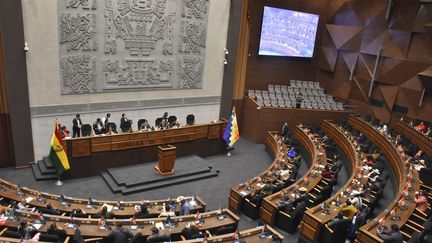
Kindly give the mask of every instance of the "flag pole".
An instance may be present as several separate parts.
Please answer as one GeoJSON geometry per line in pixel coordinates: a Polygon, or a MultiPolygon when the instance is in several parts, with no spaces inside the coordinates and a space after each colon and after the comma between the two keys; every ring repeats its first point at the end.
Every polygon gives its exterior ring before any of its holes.
{"type": "Polygon", "coordinates": [[[63,183],[60,179],[60,175],[61,174],[57,173],[57,180],[54,184],[57,186],[62,186],[63,184],[63,183]]]}
{"type": "Polygon", "coordinates": [[[227,150],[228,150],[227,155],[229,158],[231,155],[231,151],[232,149],[230,145],[228,145],[227,150]]]}

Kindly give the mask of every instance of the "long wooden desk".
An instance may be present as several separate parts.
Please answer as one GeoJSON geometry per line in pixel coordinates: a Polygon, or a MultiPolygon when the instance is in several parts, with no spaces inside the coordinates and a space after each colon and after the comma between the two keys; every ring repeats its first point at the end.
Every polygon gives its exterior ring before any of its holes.
{"type": "MultiPolygon", "coordinates": [[[[403,192],[408,183],[407,178],[407,171],[403,162],[398,153],[392,141],[376,130],[368,123],[354,116],[350,116],[348,119],[348,123],[363,133],[382,150],[390,165],[396,178],[398,189],[395,199],[384,211],[377,216],[377,219],[385,219],[385,224],[389,229],[391,224],[395,224],[400,227],[405,224],[416,209],[416,203],[412,200],[405,200],[406,210],[397,210],[395,216],[400,217],[400,220],[392,220],[389,214],[393,208],[398,207],[398,201],[404,197],[403,192]]],[[[357,241],[366,243],[375,242],[383,242],[383,240],[377,236],[377,232],[378,224],[377,220],[371,220],[359,229],[357,236],[357,241]]],[[[411,185],[414,190],[406,190],[410,198],[414,198],[414,193],[420,189],[420,185],[417,172],[413,170],[411,185]]]]}
{"type": "Polygon", "coordinates": [[[303,177],[290,186],[276,193],[264,198],[262,206],[260,212],[260,216],[263,221],[268,224],[274,224],[279,208],[278,204],[281,199],[283,194],[287,195],[291,200],[294,200],[293,194],[295,190],[301,187],[307,188],[307,193],[313,190],[320,181],[321,181],[322,177],[320,170],[326,166],[327,162],[327,158],[326,153],[324,147],[320,145],[320,142],[316,140],[312,141],[311,137],[306,133],[302,127],[296,125],[296,129],[294,131],[294,135],[299,142],[300,142],[307,152],[312,163],[312,165],[309,169],[303,176],[303,177]],[[318,156],[320,159],[318,160],[318,156]]]}
{"type": "Polygon", "coordinates": [[[71,168],[64,176],[64,178],[74,178],[98,175],[101,172],[108,168],[154,161],[157,161],[157,146],[170,144],[177,147],[177,157],[195,154],[204,157],[225,152],[226,145],[222,138],[223,132],[226,125],[225,121],[218,121],[213,123],[175,128],[157,131],[151,131],[126,133],[122,133],[111,135],[104,135],[76,138],[70,138],[64,139],[71,168]]]}
{"type": "MultiPolygon", "coordinates": [[[[241,241],[242,240],[244,240],[249,243],[259,243],[263,242],[264,243],[268,242],[268,243],[272,242],[271,238],[262,238],[261,235],[263,233],[268,236],[275,235],[277,235],[283,242],[284,236],[282,235],[270,226],[266,225],[263,226],[260,226],[255,228],[244,230],[239,232],[241,241]]],[[[230,234],[226,234],[207,238],[207,242],[234,242],[233,238],[233,234],[232,233],[230,234]]],[[[190,243],[195,243],[202,242],[201,240],[197,239],[193,240],[189,240],[181,242],[190,243]]]]}
{"type": "Polygon", "coordinates": [[[328,121],[324,121],[322,124],[323,131],[332,139],[336,142],[348,159],[351,171],[351,176],[345,185],[329,199],[325,201],[325,204],[329,205],[329,214],[323,214],[323,210],[320,205],[318,205],[306,211],[305,212],[304,217],[300,225],[300,230],[299,237],[309,242],[318,242],[323,226],[337,215],[340,208],[336,205],[335,200],[339,197],[348,189],[355,179],[355,168],[359,167],[360,161],[357,160],[357,154],[353,145],[344,133],[334,124],[328,121]]]}
{"type": "Polygon", "coordinates": [[[228,204],[230,209],[236,211],[240,211],[242,207],[242,204],[245,198],[253,192],[261,188],[259,184],[260,182],[259,178],[266,175],[270,173],[276,169],[280,159],[285,158],[287,154],[283,152],[286,151],[286,146],[282,142],[282,137],[278,136],[276,132],[268,132],[266,139],[266,144],[268,148],[272,151],[275,157],[273,163],[269,166],[267,170],[258,175],[252,179],[236,187],[231,188],[230,193],[229,200],[228,204]]]}
{"type": "MultiPolygon", "coordinates": [[[[107,237],[111,230],[103,229],[98,224],[100,219],[80,218],[74,218],[73,220],[69,217],[60,216],[44,215],[44,224],[37,230],[40,232],[46,233],[49,226],[54,223],[66,230],[68,236],[73,236],[76,226],[80,229],[82,236],[86,238],[95,237],[107,237]]],[[[204,231],[208,230],[211,232],[221,227],[230,226],[237,228],[239,217],[227,209],[222,210],[223,219],[219,214],[218,210],[209,212],[201,213],[201,219],[200,230],[204,231]]],[[[117,222],[122,222],[124,226],[130,229],[135,234],[139,232],[145,237],[151,236],[151,227],[156,223],[164,223],[167,218],[151,218],[147,219],[137,219],[136,224],[140,228],[132,229],[132,225],[129,219],[120,219],[106,220],[110,228],[114,228],[117,222]]],[[[196,222],[195,215],[189,215],[187,216],[181,216],[173,217],[172,220],[171,226],[166,226],[162,231],[166,233],[170,233],[173,237],[179,236],[182,229],[189,223],[196,222]]],[[[8,218],[5,223],[5,227],[17,228],[19,224],[20,220],[34,221],[38,219],[38,213],[26,212],[15,212],[15,219],[8,218]]]]}
{"type": "MultiPolygon", "coordinates": [[[[75,209],[81,209],[89,215],[96,215],[101,209],[102,205],[106,204],[107,205],[116,206],[117,201],[97,200],[92,199],[91,207],[88,207],[89,199],[86,199],[67,197],[62,200],[69,204],[62,203],[60,195],[51,194],[31,189],[25,187],[21,187],[21,191],[25,194],[19,195],[17,193],[18,185],[11,183],[0,178],[0,185],[4,186],[4,190],[0,190],[0,197],[3,197],[3,200],[6,199],[17,201],[31,197],[34,198],[28,204],[35,207],[44,208],[49,204],[58,209],[63,213],[70,213],[75,209]],[[39,194],[43,201],[37,200],[37,195],[39,194]]],[[[132,217],[135,213],[135,206],[141,203],[141,201],[120,201],[123,210],[115,210],[112,212],[115,217],[119,218],[132,217]]],[[[169,199],[146,201],[146,203],[150,217],[157,217],[162,212],[164,203],[172,203],[175,198],[169,199]]],[[[204,212],[206,208],[206,205],[200,197],[197,196],[193,197],[185,197],[189,200],[195,199],[194,200],[197,204],[191,207],[191,212],[204,212]]],[[[179,213],[180,208],[180,204],[176,202],[176,213],[179,213]]]]}
{"type": "Polygon", "coordinates": [[[432,156],[432,142],[430,139],[420,132],[416,130],[411,126],[405,122],[398,120],[397,120],[393,123],[393,127],[396,132],[402,135],[403,135],[407,138],[413,143],[421,148],[422,152],[423,151],[430,156],[432,156]]]}

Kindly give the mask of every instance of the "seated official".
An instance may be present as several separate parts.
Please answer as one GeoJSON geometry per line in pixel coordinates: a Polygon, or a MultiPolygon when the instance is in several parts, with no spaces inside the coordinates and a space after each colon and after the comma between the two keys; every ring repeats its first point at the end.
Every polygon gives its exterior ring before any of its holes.
{"type": "Polygon", "coordinates": [[[186,200],[183,196],[179,196],[177,199],[177,202],[180,202],[181,206],[180,211],[180,216],[184,215],[188,215],[190,214],[190,210],[191,206],[188,200],[186,200]]]}
{"type": "Polygon", "coordinates": [[[163,120],[158,124],[157,129],[158,130],[162,130],[167,129],[169,128],[169,124],[167,120],[163,120]]]}
{"type": "Polygon", "coordinates": [[[326,179],[331,179],[333,177],[333,173],[331,169],[330,169],[328,165],[326,165],[322,172],[322,177],[326,179]]]}
{"type": "Polygon", "coordinates": [[[388,230],[378,231],[378,236],[385,241],[383,242],[385,243],[403,243],[403,237],[399,230],[399,229],[398,225],[392,223],[391,228],[392,229],[388,230]]]}
{"type": "Polygon", "coordinates": [[[419,125],[415,126],[415,129],[420,132],[423,133],[426,131],[426,126],[422,120],[419,125]]]}
{"type": "Polygon", "coordinates": [[[52,223],[49,227],[47,231],[48,234],[55,235],[58,237],[60,241],[64,241],[65,240],[67,236],[67,232],[63,229],[59,227],[57,227],[56,223],[52,223]]]}
{"type": "Polygon", "coordinates": [[[96,215],[98,218],[105,217],[103,218],[108,219],[112,218],[112,213],[108,212],[108,210],[106,206],[103,206],[101,209],[96,215]]]}
{"type": "Polygon", "coordinates": [[[133,237],[134,236],[132,232],[127,228],[123,227],[122,223],[117,221],[115,229],[108,235],[108,239],[113,243],[120,243],[129,242],[133,237]]]}
{"type": "Polygon", "coordinates": [[[422,191],[416,191],[414,199],[416,203],[416,208],[421,211],[421,212],[426,213],[428,209],[428,202],[426,197],[424,196],[422,191]]]}
{"type": "Polygon", "coordinates": [[[31,212],[35,211],[36,208],[32,207],[31,207],[27,204],[26,199],[22,199],[17,205],[17,209],[21,210],[22,211],[31,211],[31,212]]]}
{"type": "Polygon", "coordinates": [[[70,132],[69,131],[66,127],[67,126],[62,126],[60,129],[61,134],[62,138],[68,137],[70,136],[70,132]]]}
{"type": "Polygon", "coordinates": [[[169,204],[166,204],[164,208],[163,213],[162,211],[158,217],[168,217],[168,216],[172,217],[176,216],[175,213],[172,208],[169,204]]]}
{"type": "Polygon", "coordinates": [[[178,118],[177,120],[172,122],[171,127],[172,128],[180,128],[181,126],[180,120],[178,118]]]}
{"type": "Polygon", "coordinates": [[[152,235],[147,238],[147,242],[165,242],[170,241],[170,235],[161,231],[156,227],[151,227],[152,235]]]}
{"type": "Polygon", "coordinates": [[[24,240],[29,240],[36,235],[37,231],[35,227],[30,223],[25,220],[21,221],[17,229],[17,231],[21,236],[24,240]]]}
{"type": "Polygon", "coordinates": [[[340,222],[343,222],[344,220],[344,216],[342,212],[339,212],[337,216],[330,221],[327,225],[331,228],[333,228],[333,226],[340,222]]]}
{"type": "Polygon", "coordinates": [[[148,208],[145,201],[143,201],[137,206],[136,207],[135,217],[138,218],[148,218],[152,215],[149,214],[148,208]]]}
{"type": "Polygon", "coordinates": [[[183,236],[188,240],[191,239],[195,239],[200,233],[200,231],[198,227],[194,224],[188,224],[185,226],[186,227],[182,229],[181,234],[183,236]]]}
{"type": "Polygon", "coordinates": [[[344,202],[341,206],[341,211],[346,218],[351,219],[352,219],[356,212],[356,209],[354,205],[352,205],[350,200],[347,200],[345,204],[344,202]]]}
{"type": "Polygon", "coordinates": [[[104,126],[100,118],[97,118],[95,122],[93,124],[93,130],[95,135],[99,135],[104,133],[104,126]]]}
{"type": "Polygon", "coordinates": [[[151,129],[151,127],[148,121],[149,120],[144,119],[144,122],[142,123],[140,128],[138,128],[142,131],[150,131],[151,129]]]}

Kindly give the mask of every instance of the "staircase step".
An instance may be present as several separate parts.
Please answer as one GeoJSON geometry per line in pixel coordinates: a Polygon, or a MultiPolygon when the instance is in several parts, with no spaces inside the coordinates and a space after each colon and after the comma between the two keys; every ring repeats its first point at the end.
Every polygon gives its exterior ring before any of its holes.
{"type": "Polygon", "coordinates": [[[215,172],[212,172],[204,173],[187,177],[175,178],[177,179],[162,181],[157,183],[149,184],[133,187],[127,188],[123,186],[121,187],[121,191],[123,195],[126,195],[140,192],[145,191],[153,190],[154,189],[166,187],[179,184],[195,181],[201,180],[218,176],[219,171],[215,172]]]}
{"type": "Polygon", "coordinates": [[[108,172],[101,172],[101,175],[104,180],[112,191],[112,192],[116,193],[121,192],[121,190],[120,188],[108,172]]]}
{"type": "Polygon", "coordinates": [[[114,181],[115,181],[118,186],[123,186],[127,188],[135,187],[143,185],[150,184],[158,183],[163,181],[174,180],[181,178],[195,176],[195,175],[209,173],[212,169],[212,167],[208,167],[206,168],[201,168],[194,171],[192,171],[188,173],[176,174],[167,176],[159,177],[154,179],[148,180],[144,180],[132,182],[126,182],[118,181],[115,176],[111,169],[107,170],[110,175],[114,181]]]}
{"type": "Polygon", "coordinates": [[[31,167],[35,178],[37,181],[46,180],[53,180],[57,179],[57,175],[55,174],[51,175],[43,175],[40,170],[37,164],[33,164],[31,167]]]}
{"type": "Polygon", "coordinates": [[[52,163],[49,158],[50,157],[45,156],[44,158],[43,156],[43,161],[45,164],[46,168],[51,169],[55,169],[54,165],[52,163]]]}
{"type": "Polygon", "coordinates": [[[56,170],[53,168],[47,168],[44,162],[42,161],[38,161],[37,164],[42,175],[52,175],[52,174],[56,175],[56,170]]]}

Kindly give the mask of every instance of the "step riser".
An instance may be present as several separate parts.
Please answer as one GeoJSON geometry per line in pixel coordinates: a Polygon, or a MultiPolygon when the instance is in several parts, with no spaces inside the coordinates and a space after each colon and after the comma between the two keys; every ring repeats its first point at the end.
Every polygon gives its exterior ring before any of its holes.
{"type": "Polygon", "coordinates": [[[45,165],[46,168],[51,169],[55,169],[54,165],[52,163],[49,158],[45,156],[44,158],[43,156],[43,161],[45,165]]]}
{"type": "Polygon", "coordinates": [[[54,175],[52,174],[56,175],[56,170],[54,169],[50,169],[46,168],[46,167],[43,161],[38,161],[38,163],[37,164],[39,169],[43,176],[44,175],[54,175]]]}
{"type": "Polygon", "coordinates": [[[217,177],[218,175],[219,174],[215,173],[214,174],[202,176],[203,177],[187,179],[183,181],[177,182],[170,182],[165,184],[152,186],[151,187],[141,188],[136,190],[128,191],[122,190],[122,194],[125,195],[133,194],[135,193],[152,190],[160,188],[169,187],[169,186],[181,184],[196,181],[206,179],[214,177],[217,177]]]}
{"type": "MultiPolygon", "coordinates": [[[[185,177],[194,176],[200,174],[208,173],[212,170],[210,169],[205,169],[207,170],[203,170],[190,173],[186,174],[176,175],[165,178],[162,177],[162,178],[151,180],[143,182],[127,184],[125,183],[121,183],[117,185],[122,186],[129,188],[145,185],[148,184],[158,183],[159,182],[177,179],[185,177]]],[[[112,175],[111,176],[114,178],[112,175]]]]}
{"type": "Polygon", "coordinates": [[[43,175],[40,171],[38,165],[35,164],[31,166],[32,170],[34,176],[37,181],[50,180],[55,180],[57,178],[56,174],[52,175],[43,175]]]}
{"type": "Polygon", "coordinates": [[[106,183],[113,193],[117,193],[121,192],[120,188],[116,187],[117,188],[112,187],[110,180],[107,178],[105,177],[112,177],[108,174],[101,173],[101,176],[106,183]]]}

